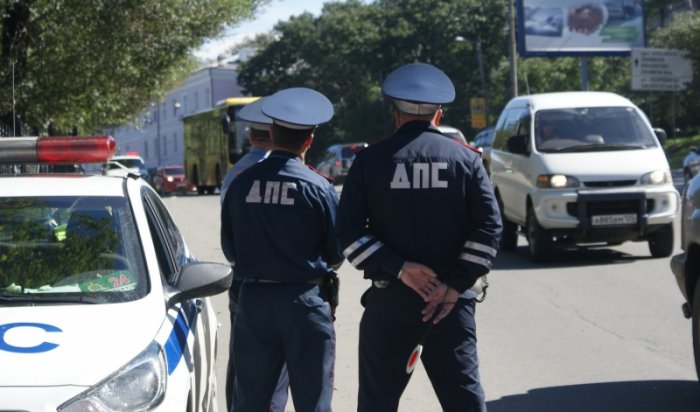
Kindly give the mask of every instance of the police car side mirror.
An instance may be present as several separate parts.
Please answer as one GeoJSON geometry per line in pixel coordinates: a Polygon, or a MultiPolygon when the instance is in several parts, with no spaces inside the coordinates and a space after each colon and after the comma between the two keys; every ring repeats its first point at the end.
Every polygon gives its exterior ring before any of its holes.
{"type": "Polygon", "coordinates": [[[654,128],[653,130],[655,134],[661,145],[665,144],[667,140],[667,135],[664,129],[660,128],[654,128]]]}
{"type": "Polygon", "coordinates": [[[206,262],[197,262],[184,265],[178,275],[175,284],[170,286],[166,292],[168,306],[176,304],[189,299],[198,298],[215,295],[226,291],[230,288],[233,278],[233,272],[231,267],[225,264],[206,262]]]}

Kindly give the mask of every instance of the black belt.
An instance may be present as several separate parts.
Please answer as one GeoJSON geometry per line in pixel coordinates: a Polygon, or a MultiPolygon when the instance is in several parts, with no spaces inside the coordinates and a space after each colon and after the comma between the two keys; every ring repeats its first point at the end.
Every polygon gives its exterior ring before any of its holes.
{"type": "Polygon", "coordinates": [[[284,281],[271,279],[259,278],[246,278],[242,279],[241,283],[246,284],[290,284],[307,283],[312,284],[321,285],[325,284],[326,279],[323,277],[314,278],[309,280],[303,281],[284,281]]]}

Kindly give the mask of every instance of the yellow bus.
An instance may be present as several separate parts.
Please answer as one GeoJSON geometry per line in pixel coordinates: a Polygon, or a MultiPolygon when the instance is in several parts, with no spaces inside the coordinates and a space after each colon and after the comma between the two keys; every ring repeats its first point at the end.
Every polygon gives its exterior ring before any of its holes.
{"type": "Polygon", "coordinates": [[[248,123],[237,118],[238,111],[247,104],[259,99],[259,97],[231,97],[217,103],[213,108],[183,117],[184,135],[184,164],[186,177],[190,183],[195,183],[199,194],[213,194],[215,190],[220,188],[227,169],[241,157],[245,150],[248,123]]]}

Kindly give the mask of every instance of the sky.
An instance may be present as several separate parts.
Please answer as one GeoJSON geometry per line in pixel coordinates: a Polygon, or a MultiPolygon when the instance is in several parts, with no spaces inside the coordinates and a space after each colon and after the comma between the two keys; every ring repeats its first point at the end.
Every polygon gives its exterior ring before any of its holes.
{"type": "Polygon", "coordinates": [[[220,38],[206,42],[201,48],[194,52],[198,58],[205,60],[215,60],[217,56],[224,53],[232,46],[247,37],[253,38],[256,34],[270,31],[277,22],[282,21],[287,21],[289,17],[299,15],[305,12],[310,12],[316,16],[320,15],[322,4],[329,0],[272,0],[270,3],[259,10],[252,20],[247,20],[236,26],[227,30],[225,34],[220,38]]]}

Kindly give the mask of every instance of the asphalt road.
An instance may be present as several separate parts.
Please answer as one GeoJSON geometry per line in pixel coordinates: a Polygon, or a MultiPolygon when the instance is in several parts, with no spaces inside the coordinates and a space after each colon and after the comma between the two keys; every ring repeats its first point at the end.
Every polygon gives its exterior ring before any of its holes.
{"type": "MultiPolygon", "coordinates": [[[[618,247],[563,250],[551,263],[535,265],[527,258],[525,243],[521,237],[519,251],[499,254],[489,278],[491,285],[487,300],[477,307],[480,366],[489,412],[587,412],[616,411],[655,412],[688,412],[700,410],[700,388],[694,369],[689,320],[684,319],[680,309],[682,298],[669,267],[669,258],[651,259],[646,243],[626,243],[618,247]]],[[[336,324],[337,340],[336,378],[333,405],[334,412],[356,411],[358,326],[362,311],[358,298],[368,285],[359,272],[346,263],[341,268],[341,301],[336,324]]],[[[166,197],[166,202],[194,254],[201,260],[225,262],[219,247],[219,196],[166,197]]],[[[420,364],[402,398],[400,412],[431,412],[442,410],[420,364]]],[[[226,410],[223,391],[229,332],[226,294],[212,299],[220,320],[218,366],[220,412],[226,410]]],[[[291,400],[286,409],[294,412],[291,400]]]]}

